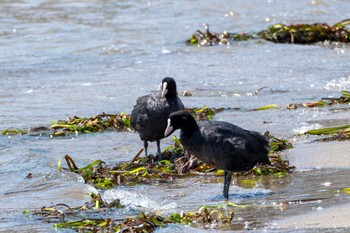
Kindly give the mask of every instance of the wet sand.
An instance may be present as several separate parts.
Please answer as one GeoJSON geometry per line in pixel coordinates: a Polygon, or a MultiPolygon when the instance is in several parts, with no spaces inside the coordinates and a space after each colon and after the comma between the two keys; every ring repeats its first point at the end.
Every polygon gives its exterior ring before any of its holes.
{"type": "Polygon", "coordinates": [[[318,209],[312,212],[295,216],[288,217],[288,218],[276,221],[274,225],[275,228],[286,228],[290,229],[315,228],[350,228],[349,214],[350,208],[350,204],[344,204],[344,205],[327,208],[319,210],[318,209]]]}
{"type": "Polygon", "coordinates": [[[339,142],[316,142],[301,144],[294,145],[294,148],[284,153],[289,160],[290,164],[294,165],[299,170],[311,168],[350,168],[350,141],[341,141],[339,142]]]}
{"type": "MultiPolygon", "coordinates": [[[[292,149],[288,151],[286,155],[290,161],[290,163],[296,166],[297,170],[300,170],[316,168],[318,169],[323,168],[344,169],[350,167],[350,158],[349,160],[350,145],[350,141],[344,141],[340,142],[316,142],[297,145],[292,149]]],[[[274,222],[274,228],[283,229],[299,229],[322,228],[350,228],[349,211],[350,213],[350,204],[346,203],[346,204],[325,208],[317,208],[309,212],[302,214],[285,218],[274,222]]],[[[326,181],[331,185],[332,180],[326,181]]],[[[349,175],[349,188],[350,186],[350,173],[349,175]]]]}

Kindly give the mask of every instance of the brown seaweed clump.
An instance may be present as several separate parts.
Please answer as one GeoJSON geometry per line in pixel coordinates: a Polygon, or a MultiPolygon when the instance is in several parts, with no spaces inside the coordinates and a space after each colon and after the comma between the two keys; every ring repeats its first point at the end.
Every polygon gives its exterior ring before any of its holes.
{"type": "Polygon", "coordinates": [[[350,31],[345,27],[350,24],[350,18],[337,23],[331,26],[325,23],[305,24],[291,24],[293,25],[277,24],[273,25],[262,31],[257,34],[260,38],[268,40],[277,43],[283,43],[310,44],[327,41],[334,42],[341,42],[346,43],[350,42],[350,31]]]}
{"type": "Polygon", "coordinates": [[[350,31],[346,28],[350,23],[350,19],[346,19],[331,26],[325,23],[305,24],[293,24],[289,25],[281,24],[275,24],[257,33],[232,33],[226,32],[222,33],[210,32],[207,24],[204,25],[205,30],[204,32],[197,30],[190,39],[185,42],[189,45],[198,46],[211,46],[219,44],[229,44],[230,41],[241,41],[255,39],[262,39],[276,43],[309,44],[328,41],[331,42],[335,42],[350,43],[350,31]]]}

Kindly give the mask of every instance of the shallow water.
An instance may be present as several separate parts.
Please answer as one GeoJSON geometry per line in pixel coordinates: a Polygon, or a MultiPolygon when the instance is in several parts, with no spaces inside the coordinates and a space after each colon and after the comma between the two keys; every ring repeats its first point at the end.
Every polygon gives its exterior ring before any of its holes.
{"type": "MultiPolygon", "coordinates": [[[[221,32],[256,32],[274,23],[307,23],[324,22],[332,24],[349,17],[350,2],[325,0],[287,2],[279,0],[255,1],[147,1],[1,1],[0,43],[1,47],[0,60],[0,129],[47,126],[53,121],[73,116],[87,117],[101,113],[131,112],[137,97],[153,91],[164,76],[175,77],[180,92],[188,89],[194,96],[181,98],[187,107],[230,107],[241,109],[216,114],[215,119],[229,121],[246,128],[263,132],[267,130],[276,136],[292,139],[295,149],[284,153],[297,168],[296,172],[283,178],[263,177],[258,179],[262,189],[244,189],[234,185],[229,196],[235,203],[249,206],[244,209],[238,209],[232,229],[262,229],[274,232],[274,221],[296,215],[317,211],[349,202],[349,195],[336,191],[349,186],[350,166],[347,153],[348,143],[311,143],[313,138],[293,135],[304,127],[331,126],[349,123],[349,104],[317,109],[306,109],[288,110],[283,107],[290,103],[317,101],[323,97],[340,97],[340,90],[350,88],[350,50],[348,45],[323,46],[319,45],[291,45],[252,41],[235,43],[207,48],[187,47],[184,42],[198,29],[203,30],[203,23],[208,23],[212,31],[221,32]],[[290,204],[284,211],[275,203],[314,198],[327,198],[319,202],[308,202],[304,204],[290,204]],[[254,112],[248,110],[272,103],[278,104],[280,108],[275,110],[254,112]],[[262,86],[269,86],[273,91],[264,90],[257,96],[251,95],[262,86]],[[321,184],[329,181],[333,183],[327,188],[321,184]]],[[[66,154],[71,155],[79,164],[84,165],[96,159],[102,159],[108,164],[131,159],[143,145],[136,133],[107,132],[98,134],[82,135],[61,139],[21,136],[0,136],[0,174],[5,178],[0,180],[0,230],[35,231],[52,232],[51,224],[34,221],[21,214],[24,209],[36,209],[52,203],[63,202],[72,206],[81,205],[89,199],[87,186],[79,182],[75,175],[60,173],[56,169],[57,161],[66,154]],[[32,179],[26,179],[28,173],[34,174],[32,179]]],[[[192,210],[207,203],[223,203],[222,184],[216,178],[195,177],[187,179],[180,179],[169,185],[123,188],[143,195],[148,199],[159,202],[176,202],[178,210],[192,210]]],[[[160,231],[181,232],[188,227],[173,226],[160,231]]],[[[162,148],[171,143],[170,138],[162,142],[162,148]]],[[[199,228],[191,231],[206,232],[213,230],[199,228]]],[[[319,231],[329,232],[328,228],[319,231]]],[[[156,150],[153,144],[150,150],[156,150]]]]}

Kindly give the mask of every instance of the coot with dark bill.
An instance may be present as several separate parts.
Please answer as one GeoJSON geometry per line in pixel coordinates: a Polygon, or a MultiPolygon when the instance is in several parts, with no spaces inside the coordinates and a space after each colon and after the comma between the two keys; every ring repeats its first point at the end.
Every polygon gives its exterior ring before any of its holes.
{"type": "Polygon", "coordinates": [[[176,82],[173,78],[167,77],[162,80],[162,91],[154,93],[144,96],[138,98],[133,110],[131,114],[131,124],[134,129],[139,133],[141,139],[144,143],[144,147],[146,156],[147,156],[148,141],[156,141],[157,145],[157,158],[159,159],[161,155],[160,144],[160,140],[164,138],[164,132],[167,126],[167,119],[170,113],[180,110],[184,110],[184,106],[177,94],[176,82]]]}
{"type": "Polygon", "coordinates": [[[199,158],[204,162],[224,170],[224,187],[223,191],[224,197],[228,198],[228,194],[232,176],[232,172],[237,172],[250,170],[258,163],[270,164],[268,156],[269,144],[263,135],[253,131],[249,131],[227,122],[217,121],[205,121],[197,123],[193,116],[189,112],[183,111],[178,111],[169,115],[167,127],[164,134],[168,135],[177,129],[181,129],[180,140],[185,150],[199,158]]]}

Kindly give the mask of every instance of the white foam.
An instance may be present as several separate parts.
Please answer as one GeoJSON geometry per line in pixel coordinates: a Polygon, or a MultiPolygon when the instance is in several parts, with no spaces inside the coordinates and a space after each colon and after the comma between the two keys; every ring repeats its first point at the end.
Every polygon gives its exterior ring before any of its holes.
{"type": "Polygon", "coordinates": [[[346,77],[343,77],[337,80],[334,79],[327,83],[325,87],[326,90],[340,90],[349,89],[350,87],[350,76],[346,77]]]}
{"type": "Polygon", "coordinates": [[[322,128],[322,125],[318,124],[312,124],[310,125],[306,125],[301,127],[297,129],[294,129],[294,134],[304,134],[305,132],[309,130],[318,129],[322,128]]]}
{"type": "Polygon", "coordinates": [[[103,200],[107,203],[111,203],[114,200],[119,199],[121,204],[125,206],[127,206],[133,209],[138,209],[154,211],[163,211],[167,210],[174,209],[178,206],[175,202],[169,203],[165,203],[161,202],[159,203],[150,199],[149,198],[142,195],[140,193],[128,191],[120,189],[110,189],[106,191],[105,191],[102,196],[103,200]]]}

